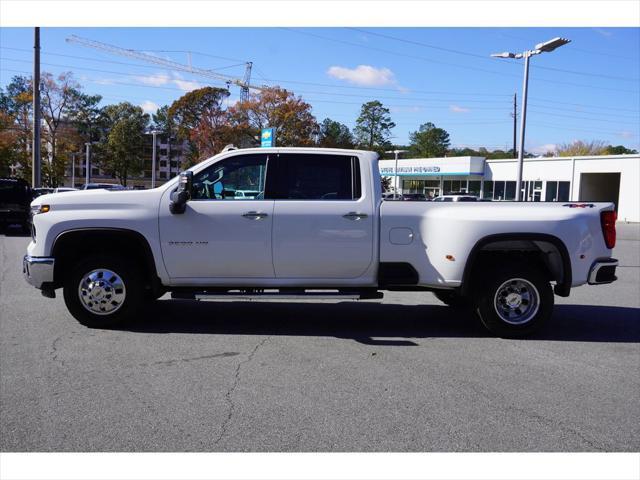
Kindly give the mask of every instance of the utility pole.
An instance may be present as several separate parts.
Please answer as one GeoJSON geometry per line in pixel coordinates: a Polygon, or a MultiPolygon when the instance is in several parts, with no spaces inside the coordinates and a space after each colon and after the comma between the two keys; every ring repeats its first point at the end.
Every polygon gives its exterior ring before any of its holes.
{"type": "Polygon", "coordinates": [[[513,158],[517,158],[516,140],[517,136],[516,132],[517,130],[517,95],[518,94],[514,93],[513,107],[513,111],[512,115],[513,119],[513,158]]]}
{"type": "Polygon", "coordinates": [[[33,95],[33,121],[32,144],[32,188],[37,188],[41,187],[41,145],[40,140],[41,136],[40,127],[41,126],[40,115],[41,110],[40,105],[40,28],[35,26],[34,37],[34,59],[32,87],[33,95]]]}
{"type": "Polygon", "coordinates": [[[89,184],[90,182],[90,154],[91,144],[92,143],[89,142],[85,143],[86,150],[85,169],[85,184],[89,184]]]}

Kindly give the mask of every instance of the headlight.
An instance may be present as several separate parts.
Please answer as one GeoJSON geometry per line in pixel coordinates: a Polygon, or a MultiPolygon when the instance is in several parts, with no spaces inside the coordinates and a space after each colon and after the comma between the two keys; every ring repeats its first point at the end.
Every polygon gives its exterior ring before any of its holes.
{"type": "Polygon", "coordinates": [[[39,205],[37,206],[32,206],[30,211],[32,216],[43,213],[46,213],[50,211],[50,206],[48,205],[39,205]]]}

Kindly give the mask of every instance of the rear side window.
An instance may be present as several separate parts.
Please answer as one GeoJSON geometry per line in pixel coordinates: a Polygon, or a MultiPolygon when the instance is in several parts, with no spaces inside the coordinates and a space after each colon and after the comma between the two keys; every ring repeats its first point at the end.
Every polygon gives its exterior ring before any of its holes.
{"type": "Polygon", "coordinates": [[[349,200],[361,198],[361,184],[359,162],[356,157],[340,155],[304,154],[281,154],[278,160],[278,183],[275,195],[275,199],[308,200],[349,200]]]}

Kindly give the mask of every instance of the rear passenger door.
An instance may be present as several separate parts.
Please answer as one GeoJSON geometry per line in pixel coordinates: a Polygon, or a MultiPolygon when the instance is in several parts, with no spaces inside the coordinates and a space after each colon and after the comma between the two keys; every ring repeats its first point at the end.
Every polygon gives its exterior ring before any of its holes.
{"type": "Polygon", "coordinates": [[[362,194],[361,168],[357,156],[331,154],[285,153],[279,155],[277,183],[274,200],[273,237],[273,258],[276,278],[343,279],[354,279],[363,276],[373,260],[374,211],[372,199],[362,194]]]}

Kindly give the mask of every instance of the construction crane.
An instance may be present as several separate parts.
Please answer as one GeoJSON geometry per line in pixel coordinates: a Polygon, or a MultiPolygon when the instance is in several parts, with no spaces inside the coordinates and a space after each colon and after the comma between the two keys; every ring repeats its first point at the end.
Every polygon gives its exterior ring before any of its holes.
{"type": "Polygon", "coordinates": [[[252,62],[246,62],[246,66],[244,75],[242,79],[237,78],[219,73],[211,70],[203,69],[183,64],[131,49],[127,49],[101,42],[80,37],[75,35],[72,35],[65,40],[69,43],[74,43],[83,46],[100,50],[117,55],[123,56],[166,67],[174,71],[179,71],[223,81],[227,84],[227,88],[232,84],[240,87],[240,101],[246,101],[249,97],[249,89],[262,91],[265,86],[256,86],[250,84],[252,62]]]}

